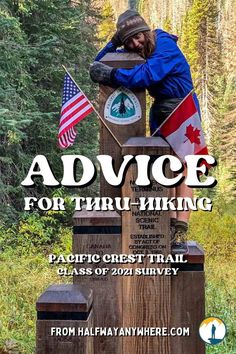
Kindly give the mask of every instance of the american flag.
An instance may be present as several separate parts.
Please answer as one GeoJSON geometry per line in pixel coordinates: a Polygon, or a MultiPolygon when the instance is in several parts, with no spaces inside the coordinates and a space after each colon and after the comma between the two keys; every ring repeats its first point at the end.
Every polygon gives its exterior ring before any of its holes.
{"type": "Polygon", "coordinates": [[[88,99],[80,90],[69,74],[66,74],[64,80],[64,86],[63,93],[62,106],[60,118],[58,140],[59,138],[59,146],[62,148],[67,148],[73,144],[76,137],[76,131],[74,127],[77,123],[83,119],[94,110],[91,104],[88,99]]]}

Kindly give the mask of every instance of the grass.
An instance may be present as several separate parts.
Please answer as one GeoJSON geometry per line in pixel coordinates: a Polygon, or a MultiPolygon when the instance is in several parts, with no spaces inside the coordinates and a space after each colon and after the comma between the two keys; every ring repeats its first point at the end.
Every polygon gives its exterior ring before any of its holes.
{"type": "MultiPolygon", "coordinates": [[[[1,270],[0,279],[0,311],[1,315],[0,326],[0,354],[16,354],[20,353],[31,354],[35,353],[35,335],[36,315],[35,304],[37,299],[41,294],[49,285],[62,282],[65,283],[70,279],[58,277],[56,273],[56,267],[49,266],[48,261],[47,254],[34,249],[29,253],[28,249],[24,253],[24,248],[20,247],[16,249],[9,248],[1,254],[0,259],[1,270]]],[[[57,254],[62,253],[69,253],[71,238],[71,230],[66,229],[61,243],[56,245],[53,249],[49,248],[48,253],[53,252],[57,254]]]]}
{"type": "MultiPolygon", "coordinates": [[[[0,256],[1,271],[0,278],[0,354],[33,354],[35,350],[35,330],[36,316],[35,303],[40,294],[51,284],[72,281],[68,278],[61,278],[56,275],[56,268],[48,264],[47,254],[53,252],[67,254],[71,252],[71,229],[65,229],[59,241],[53,246],[33,248],[32,249],[19,247],[14,248],[8,247],[0,256]]],[[[234,249],[236,242],[234,216],[227,214],[221,216],[216,212],[208,213],[198,212],[192,214],[189,238],[197,241],[204,247],[206,256],[206,316],[217,316],[226,322],[228,330],[227,338],[220,344],[216,346],[207,346],[207,354],[236,354],[236,332],[235,328],[236,318],[236,300],[235,271],[236,253],[234,249]]]]}
{"type": "Polygon", "coordinates": [[[210,213],[200,212],[193,213],[191,218],[189,239],[193,239],[197,241],[203,246],[205,253],[206,293],[206,317],[218,317],[224,321],[227,327],[227,335],[224,341],[218,345],[214,346],[207,346],[206,354],[236,354],[236,286],[235,278],[236,274],[235,268],[236,256],[235,248],[236,244],[236,231],[235,216],[228,214],[220,215],[216,210],[210,213]]]}

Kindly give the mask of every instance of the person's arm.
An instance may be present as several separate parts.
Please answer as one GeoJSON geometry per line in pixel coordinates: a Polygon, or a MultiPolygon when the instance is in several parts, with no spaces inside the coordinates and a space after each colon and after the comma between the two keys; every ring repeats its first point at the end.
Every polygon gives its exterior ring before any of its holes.
{"type": "Polygon", "coordinates": [[[118,33],[116,32],[111,39],[107,44],[97,55],[95,59],[95,61],[99,61],[108,53],[121,52],[124,50],[118,50],[116,49],[122,45],[122,44],[119,37],[118,33]]]}
{"type": "Polygon", "coordinates": [[[96,57],[95,60],[96,61],[100,61],[100,59],[102,59],[107,53],[111,53],[116,52],[117,46],[111,41],[109,42],[108,42],[106,46],[100,51],[99,52],[96,57]]]}
{"type": "Polygon", "coordinates": [[[155,50],[155,51],[149,59],[147,59],[146,63],[135,66],[133,69],[113,69],[111,76],[111,81],[117,85],[124,86],[128,88],[146,88],[150,86],[163,80],[165,77],[173,72],[176,66],[181,65],[181,61],[183,61],[183,56],[180,50],[175,43],[170,40],[160,44],[159,50],[155,50]]]}

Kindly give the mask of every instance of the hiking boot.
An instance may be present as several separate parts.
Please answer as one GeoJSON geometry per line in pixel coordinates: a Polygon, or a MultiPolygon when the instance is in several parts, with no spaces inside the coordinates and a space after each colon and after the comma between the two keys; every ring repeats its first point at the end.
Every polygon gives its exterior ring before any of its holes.
{"type": "Polygon", "coordinates": [[[172,254],[186,254],[188,253],[187,236],[186,238],[188,228],[188,224],[182,221],[176,221],[175,228],[175,232],[174,237],[171,241],[171,250],[172,254]]]}

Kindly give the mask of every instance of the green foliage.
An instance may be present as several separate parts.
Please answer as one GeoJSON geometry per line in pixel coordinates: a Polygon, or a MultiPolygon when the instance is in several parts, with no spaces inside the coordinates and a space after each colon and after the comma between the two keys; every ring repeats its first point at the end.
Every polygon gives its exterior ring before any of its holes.
{"type": "Polygon", "coordinates": [[[206,259],[217,259],[217,257],[227,258],[228,260],[235,257],[236,233],[236,224],[234,216],[227,213],[222,214],[217,211],[219,210],[215,210],[213,202],[213,212],[192,212],[191,217],[189,239],[193,239],[199,242],[203,246],[206,253],[206,259]]]}
{"type": "Polygon", "coordinates": [[[109,0],[105,0],[101,13],[102,18],[99,26],[98,27],[98,39],[101,41],[102,45],[106,44],[111,38],[112,37],[116,30],[114,13],[113,9],[109,0]]]}
{"type": "Polygon", "coordinates": [[[218,202],[219,208],[232,199],[235,189],[235,184],[233,181],[234,174],[232,167],[235,162],[235,135],[233,129],[233,122],[235,115],[228,114],[227,102],[231,99],[232,103],[232,94],[227,93],[227,89],[226,82],[228,81],[226,72],[223,69],[223,60],[222,45],[218,30],[219,22],[219,15],[218,2],[215,0],[194,0],[191,6],[185,15],[182,27],[181,46],[190,64],[192,74],[196,90],[199,95],[201,107],[203,124],[210,153],[217,159],[218,167],[211,171],[218,181],[215,195],[218,200],[222,200],[221,206],[218,202]]]}
{"type": "MultiPolygon", "coordinates": [[[[44,187],[41,182],[36,182],[36,187],[32,189],[24,189],[20,184],[25,177],[33,158],[37,154],[44,154],[49,160],[56,176],[62,176],[62,165],[59,160],[61,152],[57,147],[57,133],[61,100],[61,92],[64,73],[61,64],[65,65],[69,69],[77,65],[79,69],[75,76],[76,80],[89,97],[94,93],[94,87],[90,83],[88,72],[89,64],[95,55],[95,33],[94,29],[97,23],[97,16],[90,0],[82,4],[78,2],[71,6],[68,0],[23,0],[17,1],[9,0],[0,5],[0,100],[1,106],[0,115],[0,216],[5,222],[16,220],[19,213],[23,208],[22,202],[24,196],[50,196],[54,190],[44,187]]],[[[79,143],[65,152],[70,154],[77,153],[89,154],[90,158],[97,154],[97,120],[94,115],[90,115],[87,122],[82,122],[78,127],[79,143]]]]}
{"type": "MultiPolygon", "coordinates": [[[[27,249],[27,253],[17,249],[10,249],[2,254],[0,258],[1,266],[1,273],[0,280],[1,286],[0,291],[1,309],[0,353],[4,354],[19,353],[31,354],[35,352],[35,331],[36,315],[35,304],[38,298],[47,287],[51,284],[61,282],[65,283],[70,279],[64,278],[59,278],[56,274],[56,268],[48,265],[47,256],[38,250],[27,249]],[[13,347],[17,351],[13,352],[13,347]]],[[[68,239],[68,233],[64,232],[62,240],[64,242],[60,244],[60,252],[66,251],[68,239]]]]}
{"type": "Polygon", "coordinates": [[[147,22],[147,23],[151,23],[150,18],[151,20],[152,14],[151,12],[150,14],[150,9],[148,5],[149,5],[151,4],[146,1],[148,0],[139,0],[138,3],[138,4],[137,8],[139,13],[144,17],[147,22]]]}
{"type": "Polygon", "coordinates": [[[199,67],[200,61],[200,45],[202,38],[202,33],[205,29],[206,14],[207,10],[206,1],[200,0],[194,0],[192,6],[186,14],[183,21],[181,41],[181,47],[187,58],[191,68],[193,78],[194,82],[198,77],[199,71],[202,69],[199,67]]]}
{"type": "Polygon", "coordinates": [[[36,212],[29,214],[24,214],[18,224],[8,227],[4,225],[0,225],[0,249],[3,251],[8,249],[17,247],[17,248],[22,250],[22,252],[26,253],[36,247],[40,247],[43,248],[56,242],[60,242],[60,240],[62,229],[60,215],[63,212],[56,212],[50,211],[44,215],[40,215],[36,212]]]}
{"type": "Polygon", "coordinates": [[[171,33],[172,31],[172,24],[170,18],[167,17],[164,22],[163,26],[163,30],[165,30],[167,32],[171,33]]]}
{"type": "Polygon", "coordinates": [[[236,234],[235,209],[234,205],[228,206],[232,214],[228,214],[224,209],[224,214],[220,213],[216,210],[210,213],[202,212],[193,212],[191,218],[189,238],[197,241],[203,248],[205,252],[206,289],[206,316],[217,316],[225,321],[228,331],[227,336],[223,343],[217,346],[207,346],[207,354],[222,354],[226,353],[235,354],[236,341],[235,343],[236,334],[235,330],[236,312],[235,306],[236,302],[235,271],[234,265],[236,261],[236,234]]]}
{"type": "Polygon", "coordinates": [[[232,181],[229,183],[230,189],[230,196],[235,199],[236,195],[236,141],[236,132],[235,128],[236,124],[236,77],[232,76],[228,81],[228,84],[225,91],[223,105],[224,109],[222,111],[223,120],[222,124],[221,149],[222,151],[221,156],[222,164],[224,167],[224,169],[228,175],[227,181],[232,181]]]}

